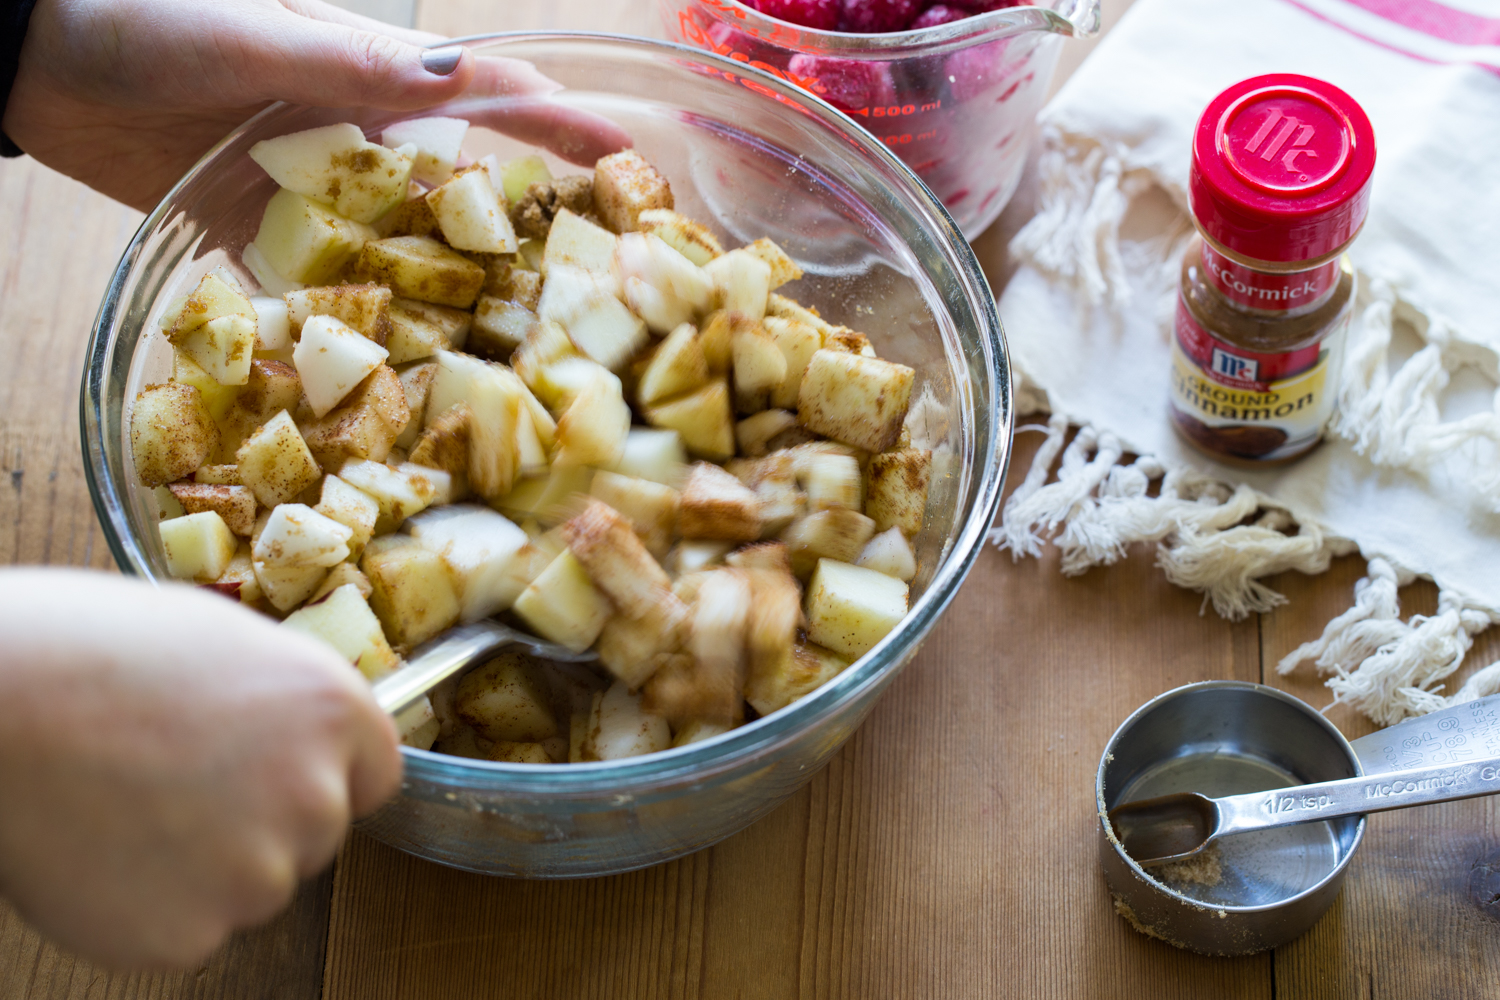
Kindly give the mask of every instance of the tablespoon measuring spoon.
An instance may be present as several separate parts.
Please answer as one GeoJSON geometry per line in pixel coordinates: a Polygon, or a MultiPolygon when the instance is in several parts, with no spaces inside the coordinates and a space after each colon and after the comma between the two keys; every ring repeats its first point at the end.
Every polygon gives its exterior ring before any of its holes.
{"type": "Polygon", "coordinates": [[[1111,809],[1107,816],[1125,852],[1143,868],[1185,861],[1199,855],[1219,838],[1256,831],[1500,793],[1500,756],[1452,764],[1425,767],[1215,798],[1195,793],[1178,793],[1125,803],[1111,809]]]}
{"type": "Polygon", "coordinates": [[[576,653],[563,647],[493,621],[483,620],[450,629],[416,648],[405,666],[377,680],[372,686],[373,693],[381,708],[392,715],[398,715],[418,702],[433,688],[464,670],[481,658],[508,646],[518,646],[535,656],[560,664],[585,664],[597,660],[597,654],[590,652],[576,653]]]}

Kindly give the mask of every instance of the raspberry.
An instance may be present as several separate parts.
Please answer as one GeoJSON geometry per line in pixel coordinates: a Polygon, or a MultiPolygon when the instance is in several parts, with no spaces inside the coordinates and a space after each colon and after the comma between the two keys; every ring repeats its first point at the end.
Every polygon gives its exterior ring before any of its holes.
{"type": "Polygon", "coordinates": [[[821,30],[833,30],[837,27],[840,13],[840,0],[740,0],[769,16],[798,25],[821,30]]]}
{"type": "Polygon", "coordinates": [[[921,0],[842,0],[842,8],[837,30],[855,33],[886,33],[906,30],[921,9],[921,0]]]}
{"type": "Polygon", "coordinates": [[[799,54],[792,58],[788,66],[789,75],[815,78],[825,89],[818,95],[841,109],[848,110],[895,103],[895,90],[888,65],[884,63],[841,59],[799,54]]]}
{"type": "MultiPolygon", "coordinates": [[[[1020,68],[1007,58],[1010,38],[959,50],[948,56],[944,66],[944,73],[949,79],[949,89],[953,98],[960,101],[969,100],[987,92],[1012,75],[1020,68]]],[[[1023,56],[1021,66],[1025,65],[1023,56]]]]}
{"type": "Polygon", "coordinates": [[[969,17],[972,12],[943,4],[934,4],[922,12],[910,25],[913,30],[941,25],[969,17]]]}

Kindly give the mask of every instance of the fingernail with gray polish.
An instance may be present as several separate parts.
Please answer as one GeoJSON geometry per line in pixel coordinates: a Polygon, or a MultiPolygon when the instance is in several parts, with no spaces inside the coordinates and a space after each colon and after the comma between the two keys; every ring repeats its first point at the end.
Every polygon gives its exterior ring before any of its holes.
{"type": "Polygon", "coordinates": [[[430,73],[440,76],[451,75],[456,69],[461,59],[464,49],[458,45],[443,48],[427,50],[423,54],[421,60],[424,69],[430,73]]]}

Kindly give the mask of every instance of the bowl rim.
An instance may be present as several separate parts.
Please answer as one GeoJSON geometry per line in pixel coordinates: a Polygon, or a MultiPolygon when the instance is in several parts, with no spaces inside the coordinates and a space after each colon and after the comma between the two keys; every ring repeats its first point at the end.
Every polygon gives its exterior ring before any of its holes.
{"type": "MultiPolygon", "coordinates": [[[[770,92],[778,102],[794,104],[908,183],[917,208],[926,210],[936,244],[946,247],[965,299],[978,305],[974,317],[980,352],[992,382],[988,439],[974,441],[975,461],[983,458],[970,517],[952,536],[928,586],[897,628],[823,687],[780,710],[708,740],[639,757],[567,765],[519,764],[461,758],[402,746],[406,779],[439,780],[446,786],[492,791],[502,784],[519,797],[554,800],[585,794],[636,791],[632,786],[677,781],[697,783],[755,763],[765,751],[809,729],[890,676],[904,663],[903,654],[925,638],[976,562],[1000,500],[1009,465],[1015,414],[1008,347],[992,290],[971,247],[944,206],[912,170],[875,137],[821,98],[758,69],[697,47],[639,36],[580,31],[513,31],[464,36],[447,42],[474,47],[512,43],[580,43],[649,50],[706,64],[733,82],[736,76],[770,92]]],[[[122,303],[121,297],[149,236],[159,228],[179,192],[206,172],[225,148],[289,105],[278,101],[246,120],[210,148],[145,217],[114,268],[87,344],[79,406],[85,477],[104,536],[121,572],[159,584],[133,535],[103,447],[103,385],[112,355],[105,348],[122,303]]],[[[976,407],[966,376],[955,389],[976,407]]]]}
{"type": "Polygon", "coordinates": [[[893,32],[863,34],[805,27],[764,13],[740,0],[676,0],[703,9],[721,23],[754,26],[758,43],[852,59],[885,59],[942,54],[974,45],[1037,31],[1085,39],[1098,33],[1101,23],[1101,0],[1037,0],[981,13],[933,27],[893,32]]]}

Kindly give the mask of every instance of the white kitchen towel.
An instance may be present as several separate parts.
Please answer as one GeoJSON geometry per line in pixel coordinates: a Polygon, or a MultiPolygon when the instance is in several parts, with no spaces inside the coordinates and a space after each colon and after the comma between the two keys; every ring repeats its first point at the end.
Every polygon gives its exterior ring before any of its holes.
{"type": "Polygon", "coordinates": [[[1280,664],[1283,673],[1311,660],[1336,694],[1382,724],[1500,689],[1500,661],[1479,672],[1457,693],[1441,683],[1457,669],[1477,633],[1500,620],[1500,43],[1499,0],[1138,0],[1042,114],[1039,212],[1011,244],[1020,267],[998,304],[1013,353],[1021,409],[1050,410],[1048,438],[991,537],[1016,555],[1036,554],[1047,537],[1062,547],[1064,573],[1116,561],[1133,541],[1157,541],[1159,563],[1172,581],[1201,591],[1220,614],[1235,618],[1285,601],[1259,579],[1287,569],[1323,572],[1332,556],[1359,549],[1370,565],[1352,609],[1280,664]],[[1351,253],[1361,280],[1336,416],[1326,442],[1308,457],[1284,468],[1247,471],[1214,462],[1179,441],[1167,420],[1169,345],[1180,255],[1191,232],[1186,195],[1192,130],[1202,109],[1222,88],[1266,72],[1298,72],[1325,79],[1354,96],[1374,123],[1378,152],[1369,218],[1351,253]],[[1441,590],[1438,614],[1402,619],[1395,589],[1417,576],[1433,579],[1441,590]],[[1069,426],[1082,428],[1064,450],[1069,426]]]}

